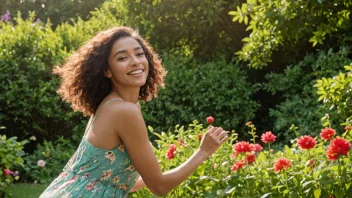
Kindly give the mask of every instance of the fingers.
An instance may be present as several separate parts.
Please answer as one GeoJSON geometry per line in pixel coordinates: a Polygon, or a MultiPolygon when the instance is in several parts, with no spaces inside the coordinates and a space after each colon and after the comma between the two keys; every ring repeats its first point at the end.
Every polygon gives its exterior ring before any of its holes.
{"type": "Polygon", "coordinates": [[[220,141],[220,145],[227,141],[229,138],[227,135],[222,139],[220,141]]]}

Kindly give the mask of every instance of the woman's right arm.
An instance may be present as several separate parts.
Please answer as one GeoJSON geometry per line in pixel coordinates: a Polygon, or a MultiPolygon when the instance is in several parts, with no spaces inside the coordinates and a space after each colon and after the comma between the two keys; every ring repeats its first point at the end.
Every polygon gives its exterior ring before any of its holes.
{"type": "Polygon", "coordinates": [[[160,166],[148,138],[148,134],[146,128],[141,112],[136,105],[129,103],[123,103],[114,110],[114,127],[125,146],[134,166],[143,179],[144,182],[150,191],[157,196],[163,196],[179,185],[193,173],[199,165],[200,165],[226,141],[228,140],[226,131],[224,131],[220,128],[214,127],[210,128],[203,137],[200,147],[191,157],[178,167],[169,171],[162,173],[160,166]]]}

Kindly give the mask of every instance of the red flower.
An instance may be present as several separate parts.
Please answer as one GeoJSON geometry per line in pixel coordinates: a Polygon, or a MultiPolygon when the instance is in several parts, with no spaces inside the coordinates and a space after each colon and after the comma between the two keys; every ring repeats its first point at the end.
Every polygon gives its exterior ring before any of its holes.
{"type": "Polygon", "coordinates": [[[166,155],[167,158],[169,159],[173,159],[175,157],[174,152],[173,152],[170,150],[169,149],[166,155]]]}
{"type": "Polygon", "coordinates": [[[245,161],[243,160],[239,160],[241,161],[237,161],[231,168],[232,171],[235,171],[245,167],[246,165],[245,161]]]}
{"type": "Polygon", "coordinates": [[[174,154],[175,150],[176,152],[176,146],[174,144],[170,144],[169,147],[168,151],[167,152],[166,157],[169,159],[173,159],[175,155],[174,154]]]}
{"type": "Polygon", "coordinates": [[[179,146],[183,146],[183,142],[181,138],[179,138],[178,141],[179,146]]]}
{"type": "Polygon", "coordinates": [[[262,151],[263,147],[261,145],[257,144],[250,144],[250,150],[253,152],[258,152],[262,151]]]}
{"type": "Polygon", "coordinates": [[[214,118],[211,116],[210,116],[206,118],[208,124],[212,124],[214,122],[214,118]]]}
{"type": "Polygon", "coordinates": [[[202,134],[200,132],[198,135],[198,140],[200,141],[202,138],[202,134]]]}
{"type": "Polygon", "coordinates": [[[262,134],[261,139],[264,143],[271,143],[275,141],[276,137],[271,131],[267,131],[266,133],[262,134]]]}
{"type": "Polygon", "coordinates": [[[170,144],[169,147],[169,151],[173,152],[176,151],[176,147],[175,144],[170,144]]]}
{"type": "Polygon", "coordinates": [[[250,164],[254,163],[255,159],[256,159],[254,154],[250,154],[246,156],[246,157],[248,164],[250,164]]]}
{"type": "Polygon", "coordinates": [[[11,174],[11,170],[10,169],[6,169],[3,171],[4,175],[10,175],[11,174]]]}
{"type": "Polygon", "coordinates": [[[283,157],[284,158],[281,158],[277,159],[274,163],[274,171],[277,173],[284,169],[289,169],[287,168],[291,167],[291,163],[290,160],[287,159],[283,157]]]}
{"type": "Polygon", "coordinates": [[[309,163],[309,166],[312,167],[314,166],[315,162],[314,158],[313,160],[312,158],[309,163]]]}
{"type": "Polygon", "coordinates": [[[240,142],[239,142],[234,145],[233,146],[233,150],[237,153],[242,153],[251,152],[250,144],[248,142],[242,141],[240,142]]]}
{"type": "Polygon", "coordinates": [[[331,140],[332,136],[333,136],[337,133],[336,132],[334,129],[330,128],[326,128],[321,130],[322,132],[320,133],[320,137],[325,140],[331,140]]]}
{"type": "Polygon", "coordinates": [[[347,131],[351,129],[351,127],[349,126],[345,126],[345,130],[347,131]]]}
{"type": "Polygon", "coordinates": [[[338,137],[336,138],[330,142],[330,148],[332,148],[332,150],[338,154],[340,154],[346,156],[347,156],[350,149],[351,144],[350,143],[350,142],[340,137],[338,137]]]}
{"type": "Polygon", "coordinates": [[[330,198],[334,198],[331,194],[329,197],[330,198]]]}
{"type": "Polygon", "coordinates": [[[313,148],[316,144],[316,140],[313,137],[309,136],[300,136],[302,137],[298,138],[297,142],[301,149],[309,149],[313,148]]]}
{"type": "Polygon", "coordinates": [[[326,152],[326,155],[329,160],[333,161],[338,159],[338,154],[334,151],[332,147],[329,147],[326,152]]]}

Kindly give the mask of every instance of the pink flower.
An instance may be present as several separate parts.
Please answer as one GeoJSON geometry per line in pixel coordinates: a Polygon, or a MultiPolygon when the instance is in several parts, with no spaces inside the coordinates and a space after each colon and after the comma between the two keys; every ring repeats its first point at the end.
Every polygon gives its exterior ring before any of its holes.
{"type": "Polygon", "coordinates": [[[275,141],[276,137],[271,131],[267,131],[266,133],[262,134],[261,139],[264,143],[271,143],[275,141]]]}
{"type": "Polygon", "coordinates": [[[261,145],[257,144],[250,144],[250,150],[253,152],[258,152],[262,151],[263,147],[261,145]]]}
{"type": "Polygon", "coordinates": [[[6,169],[3,171],[4,175],[10,175],[11,174],[11,170],[10,169],[6,169]]]}
{"type": "Polygon", "coordinates": [[[46,163],[46,161],[42,160],[38,160],[37,165],[41,167],[44,167],[46,163]]]}
{"type": "Polygon", "coordinates": [[[183,146],[183,142],[181,138],[179,138],[178,141],[179,146],[183,146]]]}

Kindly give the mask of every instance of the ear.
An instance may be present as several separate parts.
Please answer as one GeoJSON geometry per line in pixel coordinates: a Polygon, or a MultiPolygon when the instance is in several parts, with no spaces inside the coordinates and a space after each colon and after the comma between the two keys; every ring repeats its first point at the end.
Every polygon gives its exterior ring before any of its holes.
{"type": "Polygon", "coordinates": [[[104,74],[107,78],[111,78],[112,76],[112,74],[109,68],[105,70],[104,74]]]}

